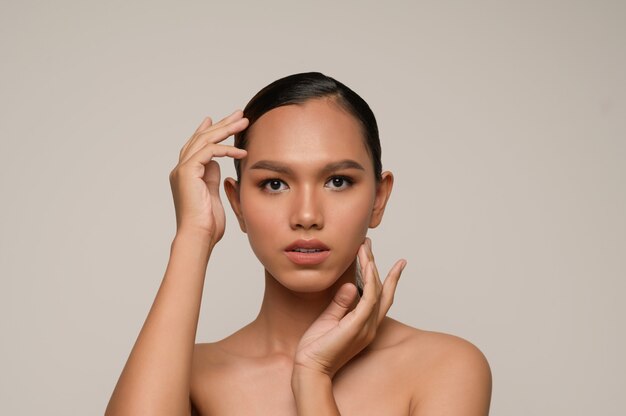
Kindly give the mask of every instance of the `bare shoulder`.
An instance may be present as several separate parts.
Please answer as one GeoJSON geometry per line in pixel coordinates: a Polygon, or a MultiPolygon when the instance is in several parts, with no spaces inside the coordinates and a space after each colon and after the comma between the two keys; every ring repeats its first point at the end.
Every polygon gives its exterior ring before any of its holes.
{"type": "Polygon", "coordinates": [[[193,356],[194,362],[194,366],[198,365],[199,370],[208,367],[222,366],[236,362],[237,359],[241,359],[241,355],[245,355],[240,349],[242,334],[246,334],[247,326],[242,328],[230,335],[216,342],[200,343],[195,343],[193,356]]]}
{"type": "Polygon", "coordinates": [[[220,368],[223,368],[225,363],[226,358],[221,350],[216,343],[195,343],[192,359],[191,387],[192,391],[201,388],[207,388],[210,384],[213,378],[212,375],[219,373],[220,368]]]}
{"type": "Polygon", "coordinates": [[[228,349],[228,345],[224,345],[225,340],[206,343],[196,343],[194,347],[192,366],[192,373],[200,377],[205,380],[208,375],[225,371],[235,363],[236,365],[238,357],[228,349]]]}
{"type": "Polygon", "coordinates": [[[190,399],[192,410],[196,412],[191,414],[214,414],[219,413],[222,409],[214,407],[219,404],[225,388],[227,389],[235,383],[233,379],[233,357],[228,354],[218,341],[213,343],[199,343],[195,344],[192,360],[190,387],[190,399]]]}
{"type": "Polygon", "coordinates": [[[487,415],[489,410],[492,380],[490,367],[484,354],[472,343],[460,337],[444,333],[416,329],[388,318],[382,334],[389,344],[388,348],[394,351],[393,355],[401,358],[408,371],[403,374],[404,382],[411,386],[411,415],[487,415]]]}
{"type": "Polygon", "coordinates": [[[193,362],[192,369],[196,371],[200,371],[204,370],[208,367],[219,364],[221,352],[216,343],[196,343],[194,347],[193,356],[193,362]]]}

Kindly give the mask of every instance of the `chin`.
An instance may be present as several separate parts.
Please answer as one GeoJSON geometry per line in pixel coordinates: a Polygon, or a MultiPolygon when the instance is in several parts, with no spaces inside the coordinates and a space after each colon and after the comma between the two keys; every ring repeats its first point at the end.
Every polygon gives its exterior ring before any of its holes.
{"type": "Polygon", "coordinates": [[[268,272],[277,282],[290,291],[301,293],[316,293],[326,291],[336,283],[340,276],[340,274],[325,272],[318,270],[310,269],[308,270],[299,270],[274,274],[269,271],[268,272]]]}
{"type": "MultiPolygon", "coordinates": [[[[315,268],[305,268],[286,271],[287,270],[278,270],[274,271],[266,269],[266,272],[276,281],[288,290],[299,293],[318,293],[326,291],[334,286],[342,278],[353,263],[347,265],[339,270],[335,269],[331,270],[315,268]]],[[[350,278],[349,281],[354,281],[356,278],[350,278]]],[[[354,272],[347,274],[354,276],[354,272]]]]}

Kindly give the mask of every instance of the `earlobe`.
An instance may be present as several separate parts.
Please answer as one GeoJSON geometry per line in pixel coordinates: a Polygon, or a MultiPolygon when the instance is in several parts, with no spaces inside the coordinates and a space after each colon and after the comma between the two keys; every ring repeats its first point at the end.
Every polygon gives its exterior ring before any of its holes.
{"type": "Polygon", "coordinates": [[[394,179],[393,174],[388,171],[382,172],[382,178],[377,184],[374,204],[370,221],[369,228],[375,228],[381,223],[386,205],[389,199],[393,187],[394,179]]]}
{"type": "Polygon", "coordinates": [[[239,223],[240,229],[245,233],[247,232],[241,209],[239,191],[240,193],[239,184],[235,179],[229,177],[224,180],[224,188],[232,209],[236,216],[239,223]]]}

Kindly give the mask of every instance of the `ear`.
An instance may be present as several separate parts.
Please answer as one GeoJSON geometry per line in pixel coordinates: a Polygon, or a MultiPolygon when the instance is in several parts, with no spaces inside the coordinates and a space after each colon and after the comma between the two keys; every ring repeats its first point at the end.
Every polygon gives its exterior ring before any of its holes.
{"type": "Polygon", "coordinates": [[[394,179],[393,174],[388,171],[382,172],[382,179],[377,183],[375,199],[369,226],[370,228],[374,228],[378,226],[382,220],[385,208],[393,187],[394,179]]]}
{"type": "Polygon", "coordinates": [[[246,234],[246,228],[241,209],[239,190],[239,183],[234,179],[229,177],[224,180],[224,188],[232,209],[236,216],[238,220],[241,230],[246,234]]]}

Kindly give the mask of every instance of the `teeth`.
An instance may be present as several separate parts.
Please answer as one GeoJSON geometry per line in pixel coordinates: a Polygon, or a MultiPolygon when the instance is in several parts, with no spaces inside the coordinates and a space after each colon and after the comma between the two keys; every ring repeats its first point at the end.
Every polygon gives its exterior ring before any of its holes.
{"type": "Polygon", "coordinates": [[[311,249],[297,248],[292,251],[307,253],[311,253],[323,251],[320,249],[311,249]]]}

